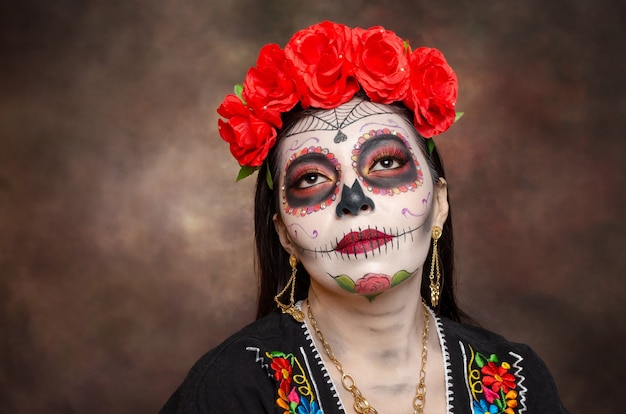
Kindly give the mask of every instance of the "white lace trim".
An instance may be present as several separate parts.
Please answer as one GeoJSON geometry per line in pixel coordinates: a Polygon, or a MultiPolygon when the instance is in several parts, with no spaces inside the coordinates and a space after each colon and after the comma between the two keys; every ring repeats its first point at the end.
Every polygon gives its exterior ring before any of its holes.
{"type": "MultiPolygon", "coordinates": [[[[321,356],[316,346],[315,342],[307,324],[304,320],[301,325],[304,332],[305,337],[309,342],[310,348],[313,353],[314,358],[316,359],[319,366],[325,379],[327,384],[329,384],[332,395],[336,400],[337,407],[343,412],[345,413],[345,409],[342,400],[321,356]]],[[[315,386],[321,411],[324,412],[321,401],[321,398],[316,385],[315,386]]],[[[302,310],[302,300],[295,304],[298,309],[302,310]]],[[[310,372],[311,378],[313,378],[313,373],[307,363],[307,367],[310,372]]]]}
{"type": "Polygon", "coordinates": [[[444,372],[446,387],[446,410],[449,414],[453,413],[454,394],[452,380],[452,373],[450,357],[443,328],[442,320],[429,308],[428,309],[436,323],[437,332],[441,348],[444,367],[444,372]]]}
{"type": "Polygon", "coordinates": [[[255,362],[259,363],[261,367],[266,373],[268,377],[272,377],[272,375],[269,370],[269,366],[265,361],[265,360],[260,354],[260,349],[257,347],[251,347],[249,346],[245,348],[248,351],[250,351],[255,353],[255,362]]]}
{"type": "Polygon", "coordinates": [[[516,369],[515,376],[519,378],[517,385],[519,389],[518,394],[520,398],[519,401],[519,412],[520,414],[527,411],[526,400],[526,393],[528,390],[523,384],[525,378],[522,374],[523,367],[519,363],[523,361],[523,357],[511,351],[508,354],[517,359],[512,366],[516,369]]]}
{"type": "Polygon", "coordinates": [[[470,385],[468,381],[468,366],[467,355],[466,355],[464,343],[461,341],[459,341],[459,346],[462,354],[463,362],[464,376],[464,380],[466,385],[466,389],[468,394],[469,406],[470,412],[474,411],[473,410],[473,397],[471,393],[470,385]]]}

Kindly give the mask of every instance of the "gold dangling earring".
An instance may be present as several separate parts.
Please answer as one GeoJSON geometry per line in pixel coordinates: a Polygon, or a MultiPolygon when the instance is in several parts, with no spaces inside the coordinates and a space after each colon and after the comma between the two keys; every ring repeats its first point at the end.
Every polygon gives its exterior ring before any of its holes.
{"type": "Polygon", "coordinates": [[[437,245],[437,240],[441,237],[442,233],[442,229],[438,226],[434,226],[431,233],[433,242],[432,257],[430,275],[429,274],[431,297],[431,305],[435,308],[438,304],[440,299],[441,277],[439,263],[439,259],[437,245]],[[435,279],[435,273],[436,275],[436,282],[435,279]]]}
{"type": "Polygon", "coordinates": [[[296,321],[301,322],[304,320],[304,313],[295,306],[294,301],[295,287],[297,267],[297,260],[296,256],[292,254],[289,258],[289,263],[291,267],[292,271],[291,275],[287,283],[283,289],[274,297],[274,300],[283,313],[290,314],[296,321]],[[288,305],[284,304],[280,301],[280,297],[290,288],[290,301],[288,305]]]}

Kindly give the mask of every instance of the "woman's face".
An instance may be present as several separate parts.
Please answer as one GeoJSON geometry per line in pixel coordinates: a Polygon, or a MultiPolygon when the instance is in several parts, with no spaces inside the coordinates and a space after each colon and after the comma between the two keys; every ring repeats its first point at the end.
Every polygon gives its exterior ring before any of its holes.
{"type": "Polygon", "coordinates": [[[353,100],[333,110],[322,111],[300,120],[281,141],[279,151],[279,164],[280,217],[275,217],[276,226],[283,245],[288,252],[296,255],[310,274],[312,284],[317,283],[333,290],[341,290],[365,296],[371,300],[376,296],[408,279],[422,268],[429,248],[431,224],[442,226],[447,214],[447,202],[444,215],[438,213],[442,199],[435,192],[443,187],[434,186],[429,167],[418,143],[419,138],[410,124],[389,106],[360,100],[353,100]]]}

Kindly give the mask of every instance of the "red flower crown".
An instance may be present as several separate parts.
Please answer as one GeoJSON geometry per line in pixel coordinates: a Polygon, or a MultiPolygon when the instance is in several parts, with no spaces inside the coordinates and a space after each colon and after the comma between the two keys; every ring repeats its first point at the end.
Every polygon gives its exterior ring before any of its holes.
{"type": "Polygon", "coordinates": [[[226,121],[219,119],[218,126],[220,136],[230,144],[230,151],[242,167],[238,180],[251,174],[262,165],[272,147],[276,142],[277,132],[282,126],[281,114],[290,111],[299,101],[304,108],[332,109],[348,101],[362,89],[371,101],[386,104],[401,102],[414,112],[414,126],[423,137],[429,138],[447,130],[456,119],[455,104],[458,88],[457,76],[438,49],[421,47],[411,52],[410,46],[393,32],[379,26],[368,29],[356,28],[352,29],[344,25],[326,21],[295,33],[283,50],[277,44],[268,44],[261,49],[256,66],[249,69],[243,84],[235,86],[235,94],[227,95],[217,111],[226,121]]]}

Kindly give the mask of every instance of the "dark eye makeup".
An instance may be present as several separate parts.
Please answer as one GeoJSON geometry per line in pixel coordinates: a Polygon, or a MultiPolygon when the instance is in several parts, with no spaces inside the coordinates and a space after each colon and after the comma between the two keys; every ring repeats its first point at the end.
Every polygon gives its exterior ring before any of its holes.
{"type": "Polygon", "coordinates": [[[378,188],[389,189],[412,183],[418,179],[418,173],[416,163],[410,150],[402,139],[395,135],[390,134],[386,134],[371,138],[361,144],[356,165],[359,174],[367,185],[378,188]]]}
{"type": "Polygon", "coordinates": [[[324,201],[331,197],[335,191],[338,178],[338,172],[332,162],[328,159],[326,155],[318,153],[309,153],[301,156],[292,161],[287,168],[285,178],[285,197],[290,207],[299,207],[310,206],[324,201]]]}

